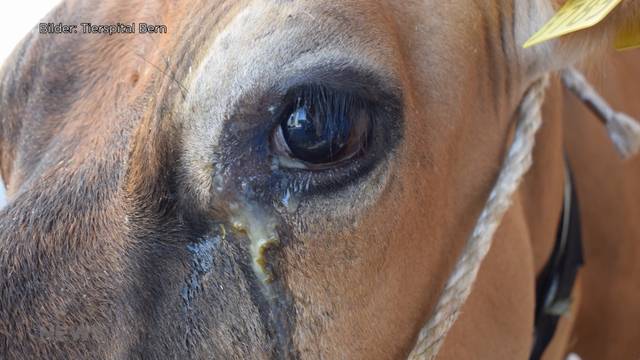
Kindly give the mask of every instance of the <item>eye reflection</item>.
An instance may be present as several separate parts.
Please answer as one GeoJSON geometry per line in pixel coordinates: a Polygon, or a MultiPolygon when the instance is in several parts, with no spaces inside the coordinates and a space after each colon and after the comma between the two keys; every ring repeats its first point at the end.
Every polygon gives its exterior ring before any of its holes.
{"type": "Polygon", "coordinates": [[[289,156],[297,160],[312,164],[328,164],[343,160],[349,159],[365,149],[371,121],[364,102],[350,94],[341,94],[319,87],[311,87],[299,91],[291,98],[289,106],[283,115],[279,131],[289,156]]]}

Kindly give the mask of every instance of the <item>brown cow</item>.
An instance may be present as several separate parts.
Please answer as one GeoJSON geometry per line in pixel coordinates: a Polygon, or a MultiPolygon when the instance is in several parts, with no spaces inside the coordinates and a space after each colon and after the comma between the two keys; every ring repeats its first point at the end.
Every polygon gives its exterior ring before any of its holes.
{"type": "MultiPolygon", "coordinates": [[[[0,163],[10,202],[0,214],[0,357],[8,359],[40,358],[101,359],[151,358],[281,359],[296,358],[349,359],[403,359],[409,354],[491,189],[510,139],[515,111],[528,86],[539,77],[587,56],[602,90],[617,107],[639,117],[638,82],[637,54],[605,56],[611,30],[638,14],[636,1],[626,0],[602,25],[574,36],[525,50],[519,46],[550,16],[560,0],[468,1],[315,0],[93,1],[68,0],[53,11],[44,22],[108,24],[142,22],[167,25],[168,34],[29,34],[5,65],[0,84],[0,163]],[[325,121],[328,132],[306,131],[311,119],[325,121]]],[[[563,90],[554,76],[548,95],[532,168],[503,221],[468,302],[440,352],[440,359],[527,359],[532,348],[535,279],[551,253],[562,205],[564,167],[563,148],[567,148],[581,202],[586,264],[581,274],[570,316],[563,320],[545,359],[562,359],[572,350],[588,359],[624,359],[640,357],[639,261],[640,160],[619,161],[600,124],[563,90]]]]}

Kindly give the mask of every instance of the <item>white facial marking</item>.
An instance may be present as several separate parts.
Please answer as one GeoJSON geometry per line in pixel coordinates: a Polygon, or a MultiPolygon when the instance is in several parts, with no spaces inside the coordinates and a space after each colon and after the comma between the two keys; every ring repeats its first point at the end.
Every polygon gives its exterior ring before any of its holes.
{"type": "Polygon", "coordinates": [[[546,71],[546,67],[550,61],[552,51],[555,41],[550,41],[525,49],[521,46],[548,21],[552,17],[555,12],[551,0],[519,0],[514,2],[515,7],[514,12],[515,35],[516,47],[519,52],[519,61],[528,69],[533,73],[529,74],[532,79],[537,79],[540,75],[546,71]]]}

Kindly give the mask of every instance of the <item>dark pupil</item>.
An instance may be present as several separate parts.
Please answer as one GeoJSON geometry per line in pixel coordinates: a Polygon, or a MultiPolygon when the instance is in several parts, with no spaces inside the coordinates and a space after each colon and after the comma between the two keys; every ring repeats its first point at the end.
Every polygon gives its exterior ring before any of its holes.
{"type": "Polygon", "coordinates": [[[352,130],[352,120],[350,115],[349,102],[344,99],[333,99],[325,95],[315,101],[311,101],[304,97],[298,97],[288,118],[283,119],[282,127],[284,138],[293,156],[301,160],[312,163],[326,163],[338,160],[347,146],[352,130]]]}

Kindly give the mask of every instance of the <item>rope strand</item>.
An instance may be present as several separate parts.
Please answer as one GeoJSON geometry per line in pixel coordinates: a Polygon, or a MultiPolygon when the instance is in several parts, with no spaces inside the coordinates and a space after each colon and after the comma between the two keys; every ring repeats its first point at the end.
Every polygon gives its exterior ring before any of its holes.
{"type": "Polygon", "coordinates": [[[609,135],[617,150],[623,159],[627,159],[640,152],[640,125],[635,119],[624,113],[614,111],[610,106],[587,81],[580,72],[573,68],[567,68],[562,73],[562,80],[565,86],[579,98],[592,112],[596,114],[605,125],[609,135]]]}
{"type": "Polygon", "coordinates": [[[535,136],[542,123],[541,109],[549,76],[545,76],[532,85],[525,95],[518,111],[518,121],[513,142],[508,152],[503,166],[492,191],[471,235],[466,244],[462,254],[456,264],[435,307],[432,317],[420,332],[415,346],[407,360],[430,360],[435,358],[448,332],[458,317],[461,309],[471,291],[481,265],[492,244],[493,236],[506,212],[511,205],[512,197],[532,163],[532,152],[535,141],[535,136]]]}

